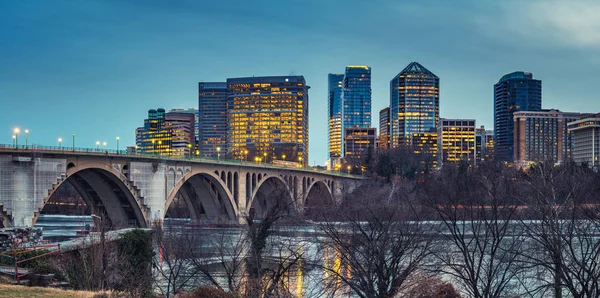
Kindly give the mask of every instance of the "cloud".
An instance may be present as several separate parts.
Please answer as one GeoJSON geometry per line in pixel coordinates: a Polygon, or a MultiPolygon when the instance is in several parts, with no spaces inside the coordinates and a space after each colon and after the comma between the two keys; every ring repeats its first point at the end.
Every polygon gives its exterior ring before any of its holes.
{"type": "Polygon", "coordinates": [[[549,45],[560,46],[569,48],[596,49],[600,48],[600,1],[591,0],[553,0],[545,1],[538,0],[534,1],[517,1],[505,2],[501,5],[503,20],[506,28],[536,42],[541,42],[544,46],[549,45]]]}

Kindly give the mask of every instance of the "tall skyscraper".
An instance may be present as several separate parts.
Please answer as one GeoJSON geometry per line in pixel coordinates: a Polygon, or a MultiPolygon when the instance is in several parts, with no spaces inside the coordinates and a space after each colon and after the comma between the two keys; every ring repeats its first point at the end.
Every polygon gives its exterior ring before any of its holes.
{"type": "Polygon", "coordinates": [[[329,119],[328,117],[329,135],[329,157],[332,162],[331,168],[336,160],[340,158],[342,154],[342,94],[344,75],[342,74],[328,74],[328,111],[329,119]]]}
{"type": "Polygon", "coordinates": [[[575,113],[563,112],[553,109],[552,110],[526,111],[514,112],[514,162],[522,164],[531,161],[549,161],[560,162],[571,158],[571,135],[568,130],[567,124],[582,118],[582,113],[575,113]]]}
{"type": "Polygon", "coordinates": [[[439,119],[439,78],[417,62],[412,62],[390,81],[390,105],[391,127],[391,135],[390,146],[393,148],[401,146],[410,146],[412,142],[413,134],[427,133],[432,129],[436,130],[439,119]]]}
{"type": "Polygon", "coordinates": [[[199,107],[198,120],[199,130],[198,134],[199,144],[198,148],[200,156],[209,157],[217,157],[218,153],[217,147],[222,152],[227,152],[227,83],[223,82],[199,82],[199,107]]]}
{"type": "Polygon", "coordinates": [[[495,156],[496,160],[512,162],[514,155],[514,120],[513,113],[519,111],[540,111],[542,104],[542,85],[541,80],[533,79],[532,73],[519,71],[504,75],[494,87],[494,124],[495,156]]]}
{"type": "Polygon", "coordinates": [[[191,155],[195,144],[195,139],[194,135],[195,129],[195,114],[174,112],[165,113],[165,109],[150,109],[148,113],[148,118],[144,120],[144,126],[136,129],[136,140],[137,152],[151,154],[178,156],[187,156],[191,155]]]}
{"type": "Polygon", "coordinates": [[[227,149],[228,157],[235,159],[262,160],[268,162],[275,160],[282,160],[302,163],[305,166],[308,162],[308,87],[303,76],[272,76],[270,77],[252,77],[227,79],[228,94],[227,99],[227,120],[228,126],[227,135],[228,145],[227,149]]]}
{"type": "Polygon", "coordinates": [[[372,93],[371,86],[371,68],[367,66],[347,66],[345,72],[343,80],[342,97],[342,105],[343,125],[342,130],[353,127],[366,128],[371,127],[371,97],[372,93]]]}
{"type": "Polygon", "coordinates": [[[476,165],[476,159],[475,124],[475,119],[440,119],[438,129],[438,156],[442,165],[447,163],[458,162],[464,162],[471,165],[476,165]]]}
{"type": "Polygon", "coordinates": [[[600,170],[600,112],[599,114],[591,115],[570,123],[568,123],[568,129],[572,135],[572,152],[573,160],[578,163],[585,164],[596,170],[600,170]]]}
{"type": "Polygon", "coordinates": [[[390,147],[390,109],[391,108],[387,107],[380,111],[379,116],[379,149],[389,149],[390,147]]]}

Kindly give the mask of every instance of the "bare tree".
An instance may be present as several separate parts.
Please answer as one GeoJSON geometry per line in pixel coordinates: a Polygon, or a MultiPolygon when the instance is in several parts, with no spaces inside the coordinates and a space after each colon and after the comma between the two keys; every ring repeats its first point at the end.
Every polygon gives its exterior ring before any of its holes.
{"type": "Polygon", "coordinates": [[[600,240],[598,236],[600,229],[600,219],[597,204],[600,193],[598,183],[598,174],[568,161],[558,166],[551,162],[541,162],[532,166],[527,172],[523,172],[521,179],[525,182],[527,191],[522,198],[523,202],[528,208],[528,213],[523,223],[524,231],[530,240],[527,246],[525,265],[537,274],[531,278],[537,286],[533,287],[529,291],[531,295],[548,295],[552,293],[554,297],[562,297],[566,293],[571,297],[600,297],[600,240]]]}
{"type": "Polygon", "coordinates": [[[523,269],[518,265],[520,254],[521,239],[517,237],[518,228],[515,222],[517,218],[517,207],[515,200],[518,189],[515,184],[513,171],[507,169],[500,165],[488,164],[473,169],[465,165],[445,167],[442,173],[429,176],[421,186],[424,203],[432,210],[439,220],[440,249],[436,250],[434,255],[437,262],[434,270],[450,276],[459,284],[469,297],[482,298],[503,297],[512,291],[511,285],[523,269]]]}
{"type": "MultiPolygon", "coordinates": [[[[393,297],[398,294],[407,280],[420,266],[430,251],[430,238],[422,223],[416,220],[419,216],[409,198],[405,195],[412,184],[393,187],[378,185],[374,183],[363,186],[350,195],[340,208],[335,212],[336,216],[326,218],[320,225],[320,229],[325,235],[324,245],[336,252],[336,258],[340,259],[322,267],[333,279],[338,280],[353,293],[359,297],[393,297]]],[[[332,291],[340,291],[339,287],[334,287],[332,291]]]]}

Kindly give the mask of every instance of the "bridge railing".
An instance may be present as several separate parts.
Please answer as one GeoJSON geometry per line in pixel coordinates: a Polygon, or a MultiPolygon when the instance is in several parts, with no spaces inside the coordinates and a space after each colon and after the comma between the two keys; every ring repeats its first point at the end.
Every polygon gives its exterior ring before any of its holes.
{"type": "Polygon", "coordinates": [[[280,169],[300,170],[315,173],[321,173],[338,176],[358,178],[361,175],[352,175],[344,172],[325,170],[319,170],[309,167],[300,166],[298,167],[287,167],[270,163],[250,161],[237,159],[236,160],[208,157],[201,157],[197,155],[180,155],[141,153],[138,152],[132,153],[125,150],[120,150],[100,148],[90,148],[62,146],[46,146],[37,144],[25,145],[16,145],[0,144],[0,151],[11,151],[40,152],[68,154],[104,155],[147,158],[163,160],[187,160],[193,162],[207,162],[232,165],[243,165],[268,169],[280,169]]]}

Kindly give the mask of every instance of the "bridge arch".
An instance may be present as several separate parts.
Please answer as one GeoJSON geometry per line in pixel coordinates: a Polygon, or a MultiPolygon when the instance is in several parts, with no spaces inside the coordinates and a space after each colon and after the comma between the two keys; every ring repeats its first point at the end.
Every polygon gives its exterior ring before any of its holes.
{"type": "Polygon", "coordinates": [[[140,202],[136,196],[134,187],[130,186],[124,174],[111,166],[106,165],[103,167],[96,164],[76,164],[69,161],[64,178],[59,178],[56,183],[49,189],[48,196],[44,198],[43,206],[36,211],[32,220],[32,225],[34,225],[43,209],[55,192],[67,183],[72,185],[82,198],[91,213],[100,215],[105,214],[108,220],[106,224],[115,227],[131,226],[140,227],[147,227],[147,214],[146,209],[140,202]]]}
{"type": "Polygon", "coordinates": [[[324,207],[333,205],[335,202],[331,190],[326,182],[317,180],[309,186],[307,191],[304,195],[303,202],[303,210],[307,215],[315,212],[313,211],[321,209],[324,207]]]}
{"type": "Polygon", "coordinates": [[[285,180],[277,176],[267,176],[257,182],[257,184],[252,194],[251,199],[248,204],[250,212],[254,212],[254,218],[261,219],[266,215],[267,211],[277,203],[274,199],[280,198],[284,208],[288,214],[297,214],[296,202],[293,200],[293,196],[285,180]]]}
{"type": "Polygon", "coordinates": [[[164,207],[165,217],[176,196],[180,195],[184,201],[189,210],[191,220],[214,219],[219,220],[238,221],[238,210],[237,205],[229,188],[226,181],[221,179],[224,173],[215,172],[215,175],[211,172],[197,171],[188,171],[174,185],[170,190],[164,207]]]}

